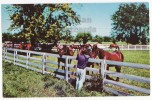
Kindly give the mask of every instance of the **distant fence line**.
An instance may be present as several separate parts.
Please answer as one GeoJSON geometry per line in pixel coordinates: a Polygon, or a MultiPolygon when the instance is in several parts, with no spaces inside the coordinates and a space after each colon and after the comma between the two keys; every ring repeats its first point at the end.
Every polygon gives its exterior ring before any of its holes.
{"type": "MultiPolygon", "coordinates": [[[[148,45],[118,45],[121,51],[122,50],[150,50],[150,46],[148,45]]],[[[106,47],[109,47],[109,45],[107,44],[99,44],[106,47]]],[[[108,48],[106,48],[106,50],[111,50],[108,48]]]]}
{"type": "MultiPolygon", "coordinates": [[[[69,76],[72,72],[69,71],[68,68],[74,68],[74,66],[73,64],[69,64],[68,61],[69,59],[73,60],[77,60],[75,56],[63,56],[62,58],[66,59],[66,61],[67,62],[59,64],[62,66],[65,66],[65,70],[60,70],[62,69],[55,68],[47,64],[51,64],[58,65],[58,63],[52,61],[46,58],[50,57],[48,56],[57,58],[61,57],[57,54],[55,54],[39,52],[24,50],[9,48],[3,48],[3,52],[2,50],[3,56],[3,60],[6,61],[13,63],[16,65],[29,69],[45,74],[47,74],[51,72],[52,71],[62,73],[62,75],[60,75],[52,73],[52,75],[54,75],[59,78],[64,79],[68,82],[69,79],[68,74],[69,76]],[[41,57],[42,58],[33,57],[30,55],[37,55],[41,57]],[[30,60],[32,60],[40,62],[40,64],[36,63],[30,60]]],[[[121,66],[135,68],[139,69],[143,69],[150,70],[150,65],[140,64],[131,63],[125,62],[119,62],[106,60],[100,59],[94,59],[90,58],[89,61],[90,62],[94,62],[99,64],[100,66],[100,68],[91,68],[87,67],[86,70],[95,72],[101,75],[103,79],[103,91],[111,92],[112,93],[118,95],[132,95],[130,94],[124,93],[121,91],[115,90],[107,86],[106,85],[106,84],[110,84],[115,85],[119,87],[125,88],[127,89],[136,91],[147,94],[150,94],[150,89],[143,88],[126,84],[121,82],[118,82],[106,79],[106,75],[108,75],[122,78],[130,80],[133,80],[138,82],[142,82],[150,84],[150,78],[148,78],[137,76],[126,74],[115,72],[110,71],[106,70],[106,65],[108,64],[121,66]]],[[[86,78],[89,79],[93,76],[87,75],[86,74],[86,78]]]]}

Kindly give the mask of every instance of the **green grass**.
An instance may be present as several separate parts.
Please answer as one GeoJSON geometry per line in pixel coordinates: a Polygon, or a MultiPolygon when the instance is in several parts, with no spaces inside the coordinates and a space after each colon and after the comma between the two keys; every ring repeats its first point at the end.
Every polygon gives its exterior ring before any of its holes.
{"type": "Polygon", "coordinates": [[[122,52],[124,55],[124,62],[138,63],[141,64],[146,64],[150,65],[150,52],[146,50],[147,51],[142,50],[144,51],[137,51],[133,50],[131,51],[122,51],[122,52]]]}
{"type": "Polygon", "coordinates": [[[57,79],[50,75],[43,75],[39,73],[17,66],[14,65],[10,63],[3,62],[3,96],[6,97],[77,97],[94,96],[102,96],[111,95],[107,93],[103,93],[94,91],[89,91],[85,89],[87,88],[83,88],[82,91],[77,91],[72,85],[68,83],[64,80],[57,79]]]}
{"type": "MultiPolygon", "coordinates": [[[[79,92],[75,90],[73,86],[71,84],[67,83],[63,80],[60,80],[51,76],[52,75],[43,75],[39,73],[22,68],[9,63],[3,62],[3,96],[6,97],[55,97],[59,97],[63,96],[66,97],[73,96],[71,97],[92,96],[109,96],[113,94],[107,93],[104,92],[104,93],[91,90],[88,90],[87,87],[84,87],[81,92],[80,90],[79,92]]],[[[124,55],[124,61],[127,62],[145,64],[150,64],[150,55],[149,51],[122,51],[124,55]]],[[[121,72],[127,74],[135,75],[149,78],[150,76],[150,71],[148,70],[138,69],[126,67],[122,66],[121,72]]],[[[129,80],[124,79],[120,79],[120,83],[121,82],[132,85],[149,89],[150,87],[150,85],[146,83],[137,82],[129,80]]],[[[125,89],[111,85],[108,85],[111,87],[115,89],[136,95],[146,95],[144,94],[129,90],[129,91],[125,89]]],[[[55,61],[56,63],[57,59],[57,58],[49,56],[48,58],[47,56],[47,60],[55,61]]],[[[48,64],[48,66],[56,68],[58,67],[56,65],[48,64]]],[[[42,58],[41,56],[40,56],[34,55],[31,57],[42,58]]],[[[115,68],[113,67],[109,69],[112,71],[115,71],[115,68]]],[[[76,61],[72,61],[72,64],[76,64],[76,61]]],[[[36,62],[33,60],[30,61],[37,63],[41,63],[40,62],[36,62]]],[[[71,71],[75,71],[75,69],[71,69],[71,71]]],[[[96,65],[95,67],[98,68],[100,67],[96,65]]],[[[76,57],[76,52],[75,55],[76,57]]]]}

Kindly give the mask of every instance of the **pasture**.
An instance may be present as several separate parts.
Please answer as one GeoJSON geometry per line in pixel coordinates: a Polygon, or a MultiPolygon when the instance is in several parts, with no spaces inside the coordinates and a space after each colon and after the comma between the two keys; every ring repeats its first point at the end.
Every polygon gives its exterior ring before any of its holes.
{"type": "MultiPolygon", "coordinates": [[[[19,97],[27,97],[42,96],[40,97],[49,96],[108,96],[113,95],[105,92],[101,92],[90,90],[86,89],[88,88],[84,86],[83,90],[79,92],[74,89],[74,87],[67,83],[63,80],[59,80],[48,75],[42,75],[38,73],[19,67],[15,66],[12,64],[7,63],[3,62],[3,95],[6,97],[10,96],[19,97]],[[16,82],[15,80],[17,79],[18,81],[16,82]],[[45,87],[46,85],[47,87],[47,88],[45,87]]],[[[137,63],[144,64],[150,64],[150,55],[149,51],[122,51],[124,55],[124,61],[127,62],[137,63]]],[[[139,70],[132,68],[128,68],[122,67],[122,68],[121,72],[124,73],[129,74],[133,74],[139,76],[146,77],[150,77],[150,71],[144,70],[139,70]]],[[[122,79],[120,79],[120,82],[125,82],[125,83],[143,87],[150,88],[149,84],[134,82],[136,81],[130,81],[122,79]]],[[[132,91],[128,91],[122,88],[120,88],[112,85],[110,86],[116,88],[119,90],[125,91],[131,93],[132,93],[135,95],[144,95],[146,94],[137,93],[132,91]]],[[[50,55],[47,59],[54,61],[56,61],[58,60],[54,57],[50,57],[50,55]]],[[[76,64],[76,61],[72,61],[73,64],[76,64]]],[[[115,68],[110,68],[110,70],[115,70],[115,68]]],[[[39,56],[33,55],[34,56],[37,58],[39,58],[39,56]]],[[[51,66],[58,67],[55,65],[49,65],[51,66]]],[[[75,71],[75,69],[72,69],[70,70],[75,71]]],[[[98,66],[96,65],[95,67],[97,68],[98,66]]],[[[33,62],[35,62],[34,59],[33,62]]],[[[37,62],[35,63],[40,63],[38,62],[37,62]]],[[[76,52],[75,55],[76,57],[76,52]]]]}

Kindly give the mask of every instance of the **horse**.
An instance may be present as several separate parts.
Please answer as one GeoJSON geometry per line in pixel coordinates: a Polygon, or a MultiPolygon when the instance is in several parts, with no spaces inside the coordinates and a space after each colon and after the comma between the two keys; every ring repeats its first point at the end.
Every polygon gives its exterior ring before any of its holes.
{"type": "MultiPolygon", "coordinates": [[[[97,47],[97,45],[94,45],[93,48],[93,52],[98,54],[98,57],[101,59],[107,60],[118,61],[123,62],[124,61],[124,57],[121,51],[120,50],[118,51],[109,52],[97,47]]],[[[121,71],[121,66],[116,66],[115,64],[115,67],[116,71],[120,73],[121,71]]],[[[109,67],[112,67],[114,65],[107,65],[106,69],[107,68],[106,70],[109,70],[109,67]]],[[[106,74],[106,78],[113,79],[111,78],[107,75],[106,74]]],[[[119,81],[119,77],[118,78],[117,76],[116,81],[119,81]]]]}
{"type": "Polygon", "coordinates": [[[118,45],[116,44],[110,44],[109,48],[111,48],[109,49],[115,48],[115,52],[117,49],[119,52],[120,49],[118,45]]]}
{"type": "Polygon", "coordinates": [[[26,50],[31,50],[31,46],[32,48],[31,43],[20,43],[19,48],[19,49],[26,50]]]}
{"type": "MultiPolygon", "coordinates": [[[[73,56],[74,54],[73,49],[71,47],[67,47],[65,44],[62,49],[58,49],[58,53],[60,57],[58,59],[58,70],[60,66],[60,62],[61,62],[65,63],[65,59],[61,57],[64,55],[66,55],[73,56]]],[[[70,60],[72,59],[68,60],[68,63],[71,63],[72,60],[70,60]]],[[[65,70],[65,68],[66,67],[62,66],[62,70],[65,70]]]]}
{"type": "Polygon", "coordinates": [[[80,45],[76,45],[72,44],[73,45],[70,45],[74,50],[75,48],[74,53],[77,49],[77,53],[80,49],[82,47],[80,45]]]}

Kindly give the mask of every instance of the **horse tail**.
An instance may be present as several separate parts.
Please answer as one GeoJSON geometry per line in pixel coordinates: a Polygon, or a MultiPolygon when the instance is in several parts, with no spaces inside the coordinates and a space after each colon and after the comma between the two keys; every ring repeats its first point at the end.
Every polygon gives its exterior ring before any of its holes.
{"type": "Polygon", "coordinates": [[[120,51],[119,45],[118,47],[117,45],[118,51],[120,51]]]}
{"type": "Polygon", "coordinates": [[[124,56],[121,52],[120,55],[121,53],[122,63],[124,60],[124,56]]]}

